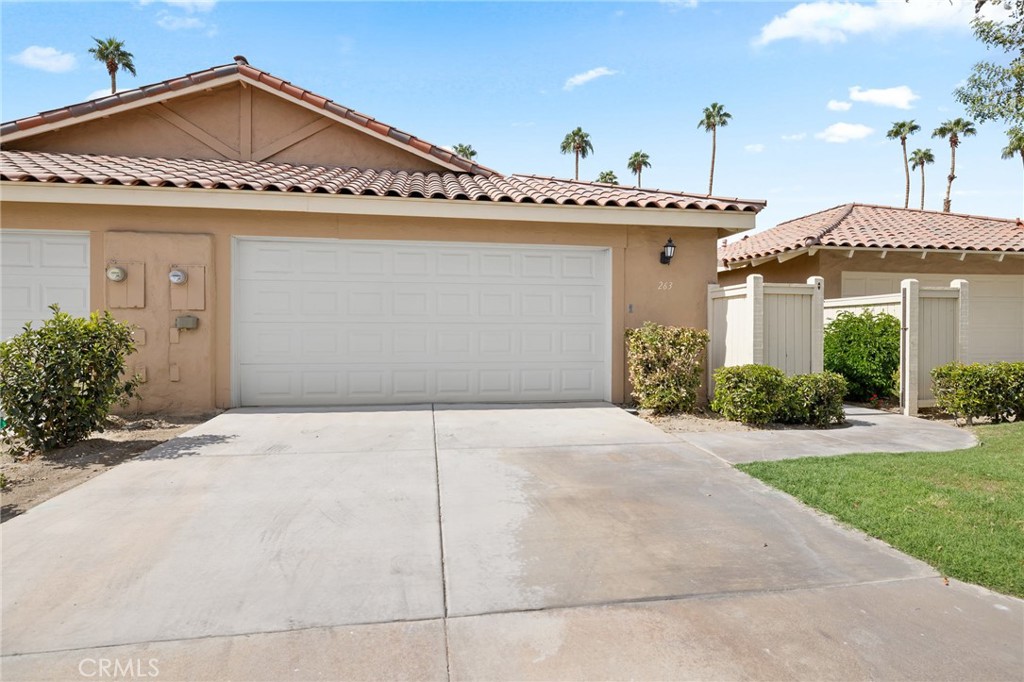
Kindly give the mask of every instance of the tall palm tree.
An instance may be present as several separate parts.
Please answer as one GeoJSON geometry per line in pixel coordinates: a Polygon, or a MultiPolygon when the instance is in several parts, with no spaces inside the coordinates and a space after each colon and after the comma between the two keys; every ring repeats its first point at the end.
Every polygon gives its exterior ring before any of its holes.
{"type": "Polygon", "coordinates": [[[950,212],[951,208],[951,198],[950,200],[952,182],[956,178],[955,171],[955,162],[956,150],[960,143],[960,138],[974,136],[977,131],[972,121],[958,117],[944,122],[932,132],[932,137],[948,138],[951,150],[951,163],[950,172],[947,178],[947,190],[943,205],[943,212],[950,212]]]}
{"type": "Polygon", "coordinates": [[[1008,139],[1008,145],[1002,149],[1002,159],[1010,159],[1019,154],[1024,163],[1024,128],[1018,127],[1014,127],[1007,131],[1008,139]]]}
{"type": "Polygon", "coordinates": [[[477,155],[477,151],[470,145],[458,143],[453,146],[454,153],[467,160],[473,160],[477,155]]]}
{"type": "Polygon", "coordinates": [[[593,146],[590,140],[589,134],[583,131],[581,127],[577,127],[565,136],[561,144],[560,149],[562,154],[574,153],[575,157],[575,179],[579,180],[579,158],[586,158],[589,154],[593,152],[593,146]]]}
{"type": "Polygon", "coordinates": [[[117,93],[116,76],[119,69],[130,72],[132,76],[137,75],[132,54],[124,50],[124,42],[113,37],[103,40],[93,37],[96,46],[88,50],[96,60],[104,63],[111,79],[111,94],[117,93]]]}
{"type": "Polygon", "coordinates": [[[607,183],[617,185],[618,181],[616,174],[611,170],[607,170],[601,172],[595,182],[607,183]]]}
{"type": "Polygon", "coordinates": [[[904,208],[908,208],[909,204],[910,184],[910,172],[907,153],[907,137],[919,131],[921,127],[916,124],[914,120],[894,122],[887,134],[887,139],[899,139],[902,147],[903,156],[905,171],[905,203],[904,208]]]}
{"type": "Polygon", "coordinates": [[[725,110],[723,105],[714,102],[703,110],[703,117],[698,123],[698,127],[712,133],[712,149],[708,195],[712,194],[714,177],[715,164],[717,141],[717,128],[726,126],[732,115],[725,110]]]}
{"type": "Polygon", "coordinates": [[[648,154],[641,150],[633,153],[630,157],[627,163],[627,167],[633,174],[637,176],[637,188],[641,187],[642,169],[651,167],[648,154]]]}
{"type": "Polygon", "coordinates": [[[935,159],[930,147],[929,149],[917,149],[912,152],[910,156],[910,160],[911,168],[916,170],[917,168],[921,168],[921,194],[920,207],[923,211],[925,203],[925,165],[934,163],[935,159]]]}

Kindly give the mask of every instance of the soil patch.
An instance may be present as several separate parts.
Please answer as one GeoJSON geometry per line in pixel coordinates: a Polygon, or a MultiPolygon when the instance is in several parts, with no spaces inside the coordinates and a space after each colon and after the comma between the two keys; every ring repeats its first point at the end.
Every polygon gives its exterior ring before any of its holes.
{"type": "Polygon", "coordinates": [[[736,422],[730,421],[711,411],[702,409],[694,413],[685,413],[665,415],[655,415],[647,410],[641,410],[637,413],[641,418],[669,433],[718,432],[732,432],[753,431],[758,429],[736,422]]]}
{"type": "Polygon", "coordinates": [[[15,457],[6,449],[0,451],[0,471],[6,480],[6,485],[0,493],[0,522],[4,522],[124,461],[135,457],[215,416],[211,414],[181,417],[161,416],[132,417],[126,418],[111,416],[108,428],[70,447],[15,457]]]}

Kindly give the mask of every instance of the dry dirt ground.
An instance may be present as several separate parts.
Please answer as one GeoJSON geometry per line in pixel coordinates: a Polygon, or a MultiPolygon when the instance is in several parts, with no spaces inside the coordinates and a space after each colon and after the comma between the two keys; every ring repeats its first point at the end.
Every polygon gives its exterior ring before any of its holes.
{"type": "Polygon", "coordinates": [[[6,521],[126,460],[130,459],[212,418],[212,414],[181,417],[159,416],[133,417],[111,417],[108,428],[71,447],[15,457],[6,449],[0,451],[0,470],[7,484],[0,492],[0,522],[6,521]]]}

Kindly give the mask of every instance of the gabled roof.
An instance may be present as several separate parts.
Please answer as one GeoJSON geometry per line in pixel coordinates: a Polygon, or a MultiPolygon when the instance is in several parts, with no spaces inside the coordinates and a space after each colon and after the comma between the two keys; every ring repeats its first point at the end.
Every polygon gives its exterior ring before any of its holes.
{"type": "Polygon", "coordinates": [[[720,262],[725,265],[819,247],[859,247],[863,248],[1008,252],[1024,252],[1024,225],[1018,220],[861,204],[849,203],[795,219],[721,247],[718,252],[720,262]]]}
{"type": "Polygon", "coordinates": [[[298,192],[326,194],[560,205],[709,210],[756,213],[764,208],[765,202],[703,196],[525,175],[506,176],[492,171],[486,173],[414,172],[229,160],[206,160],[63,154],[28,151],[1,151],[0,156],[0,180],[21,183],[52,183],[186,188],[204,190],[234,190],[272,192],[298,192]]]}
{"type": "Polygon", "coordinates": [[[183,76],[81,103],[59,108],[0,124],[0,138],[11,141],[47,130],[57,129],[101,115],[109,115],[121,110],[150,104],[197,87],[210,88],[236,81],[246,81],[308,107],[321,111],[325,116],[362,129],[418,156],[425,157],[454,171],[466,171],[482,175],[493,174],[493,170],[463,158],[446,149],[433,144],[253,67],[242,57],[236,57],[235,63],[210,68],[183,76]]]}

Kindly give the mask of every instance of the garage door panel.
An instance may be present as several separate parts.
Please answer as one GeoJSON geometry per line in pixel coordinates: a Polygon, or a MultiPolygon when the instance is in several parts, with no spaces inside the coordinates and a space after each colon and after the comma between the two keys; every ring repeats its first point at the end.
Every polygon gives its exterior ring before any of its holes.
{"type": "Polygon", "coordinates": [[[542,361],[555,361],[569,356],[575,361],[601,363],[608,351],[598,331],[577,325],[544,326],[536,328],[482,323],[478,325],[450,326],[443,328],[425,329],[412,325],[394,325],[384,328],[366,323],[341,324],[335,323],[308,323],[299,327],[288,324],[242,323],[237,328],[240,337],[247,341],[240,345],[238,359],[244,363],[302,364],[336,362],[343,364],[381,361],[386,358],[396,364],[429,363],[518,361],[523,355],[542,361]]]}
{"type": "Polygon", "coordinates": [[[89,314],[89,237],[87,233],[75,233],[15,230],[0,230],[1,297],[2,309],[2,338],[8,338],[19,333],[26,322],[38,323],[51,317],[49,306],[55,303],[64,311],[77,316],[84,316],[89,314]]]}
{"type": "Polygon", "coordinates": [[[564,247],[524,247],[481,245],[372,243],[318,240],[281,242],[245,238],[238,243],[235,303],[236,356],[242,405],[255,405],[496,400],[570,400],[605,399],[609,380],[609,260],[607,250],[564,247]]]}

